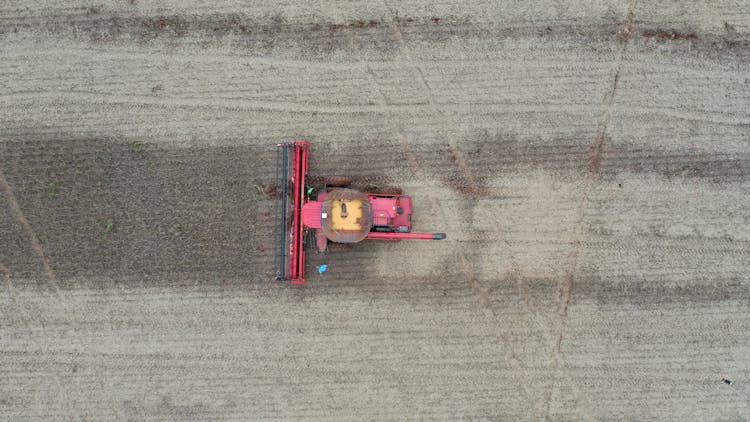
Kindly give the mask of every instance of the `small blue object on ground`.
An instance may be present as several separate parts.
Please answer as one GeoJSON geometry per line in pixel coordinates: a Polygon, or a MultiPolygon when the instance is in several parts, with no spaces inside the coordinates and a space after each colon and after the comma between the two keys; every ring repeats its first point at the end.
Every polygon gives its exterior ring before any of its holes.
{"type": "Polygon", "coordinates": [[[321,274],[327,270],[328,266],[326,264],[322,264],[317,267],[318,269],[319,274],[321,274]]]}

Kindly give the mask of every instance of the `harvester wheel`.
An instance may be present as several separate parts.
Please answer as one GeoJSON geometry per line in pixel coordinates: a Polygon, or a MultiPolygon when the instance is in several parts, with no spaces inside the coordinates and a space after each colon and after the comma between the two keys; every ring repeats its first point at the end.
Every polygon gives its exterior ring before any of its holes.
{"type": "Polygon", "coordinates": [[[351,185],[351,178],[347,176],[337,175],[328,175],[324,176],[312,176],[308,177],[308,183],[312,185],[324,185],[331,187],[345,187],[351,185]]]}
{"type": "Polygon", "coordinates": [[[400,187],[386,187],[382,189],[381,189],[380,193],[390,195],[402,195],[403,191],[400,187]]]}
{"type": "Polygon", "coordinates": [[[378,195],[378,194],[383,195],[402,195],[402,189],[399,187],[384,187],[380,188],[375,186],[368,186],[365,190],[366,194],[367,193],[378,195]]]}
{"type": "Polygon", "coordinates": [[[351,178],[347,176],[335,175],[328,176],[324,176],[324,181],[327,186],[336,187],[345,187],[351,185],[351,178]]]}
{"type": "Polygon", "coordinates": [[[329,242],[326,250],[330,252],[345,252],[350,250],[350,245],[348,244],[343,243],[329,242]]]}

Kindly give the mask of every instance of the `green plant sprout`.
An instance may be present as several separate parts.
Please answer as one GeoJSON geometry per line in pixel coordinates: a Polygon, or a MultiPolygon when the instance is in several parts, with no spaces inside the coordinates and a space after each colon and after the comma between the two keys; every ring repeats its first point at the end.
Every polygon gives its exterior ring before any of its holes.
{"type": "Polygon", "coordinates": [[[112,233],[112,232],[114,229],[114,223],[111,221],[107,221],[103,228],[102,229],[102,234],[105,235],[112,233]]]}
{"type": "Polygon", "coordinates": [[[131,144],[130,151],[134,153],[139,153],[143,152],[143,144],[140,142],[134,142],[131,144]]]}
{"type": "Polygon", "coordinates": [[[57,195],[57,186],[55,182],[51,182],[48,186],[47,195],[49,199],[54,199],[57,195]]]}

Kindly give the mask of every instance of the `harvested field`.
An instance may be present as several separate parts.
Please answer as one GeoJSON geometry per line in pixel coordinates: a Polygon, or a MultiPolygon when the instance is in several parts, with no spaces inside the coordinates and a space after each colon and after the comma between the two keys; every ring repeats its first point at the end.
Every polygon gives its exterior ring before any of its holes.
{"type": "Polygon", "coordinates": [[[0,419],[107,420],[389,419],[586,420],[748,420],[750,412],[750,9],[735,1],[697,2],[687,9],[675,0],[511,3],[343,2],[316,4],[270,1],[243,6],[233,2],[60,1],[52,5],[6,0],[0,12],[0,419]],[[361,182],[400,187],[414,198],[417,230],[447,232],[442,242],[362,242],[349,251],[309,257],[309,284],[301,289],[273,281],[274,144],[295,139],[312,141],[311,173],[353,175],[361,182]],[[323,262],[330,268],[321,276],[313,268],[323,262]]]}

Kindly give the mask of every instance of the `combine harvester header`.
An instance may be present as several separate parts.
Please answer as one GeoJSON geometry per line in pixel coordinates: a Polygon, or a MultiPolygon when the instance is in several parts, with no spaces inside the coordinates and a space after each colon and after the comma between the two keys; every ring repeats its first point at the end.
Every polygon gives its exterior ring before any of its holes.
{"type": "Polygon", "coordinates": [[[276,167],[276,185],[279,196],[276,208],[276,242],[275,271],[278,279],[289,281],[294,284],[305,284],[305,237],[314,235],[316,248],[320,253],[329,249],[329,243],[344,245],[359,242],[366,239],[393,240],[409,239],[436,240],[446,239],[445,233],[411,233],[413,210],[411,197],[402,195],[400,188],[369,189],[366,193],[346,188],[351,182],[350,177],[340,176],[307,177],[310,144],[307,140],[278,144],[276,167]]]}

